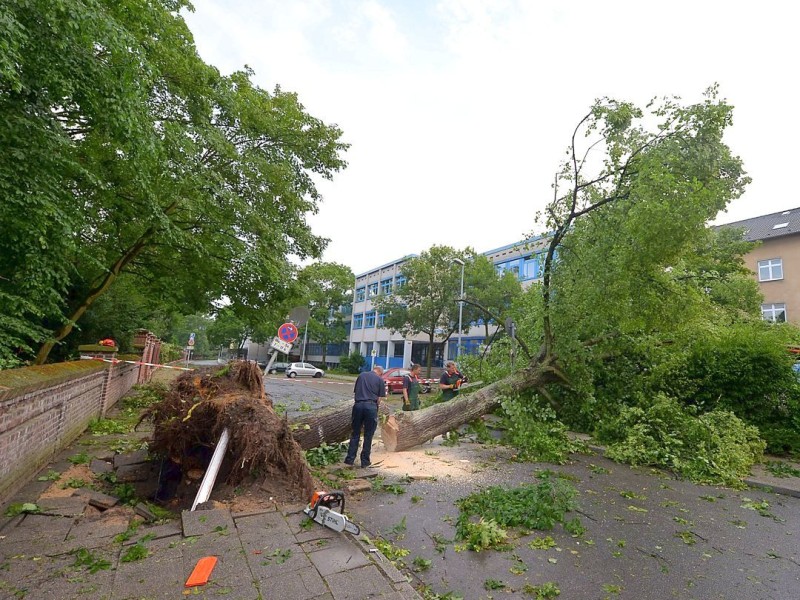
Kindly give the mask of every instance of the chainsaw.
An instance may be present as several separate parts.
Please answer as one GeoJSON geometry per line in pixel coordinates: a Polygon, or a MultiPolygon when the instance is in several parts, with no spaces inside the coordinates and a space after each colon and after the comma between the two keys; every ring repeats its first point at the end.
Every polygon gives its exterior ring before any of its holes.
{"type": "Polygon", "coordinates": [[[335,531],[340,532],[345,531],[354,535],[359,535],[360,531],[359,526],[348,519],[344,514],[345,500],[343,492],[339,491],[326,492],[322,491],[316,491],[312,496],[311,501],[303,511],[309,518],[318,523],[335,531]]]}

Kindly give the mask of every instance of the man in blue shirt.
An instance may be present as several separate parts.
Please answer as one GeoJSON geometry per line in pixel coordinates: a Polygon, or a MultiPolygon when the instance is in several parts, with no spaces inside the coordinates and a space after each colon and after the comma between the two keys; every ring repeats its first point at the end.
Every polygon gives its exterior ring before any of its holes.
{"type": "Polygon", "coordinates": [[[347,455],[344,462],[348,465],[354,465],[359,444],[362,425],[364,430],[364,441],[360,457],[362,468],[371,466],[370,458],[372,439],[377,427],[378,419],[378,406],[380,399],[386,397],[386,386],[382,378],[383,368],[376,365],[372,370],[359,374],[354,387],[354,404],[352,414],[352,432],[347,455]]]}

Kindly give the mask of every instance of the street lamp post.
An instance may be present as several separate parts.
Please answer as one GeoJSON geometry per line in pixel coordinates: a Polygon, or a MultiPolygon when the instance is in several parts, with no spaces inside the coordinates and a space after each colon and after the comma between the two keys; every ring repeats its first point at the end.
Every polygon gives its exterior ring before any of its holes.
{"type": "Polygon", "coordinates": [[[463,308],[464,286],[464,269],[465,265],[464,261],[458,258],[454,258],[453,263],[461,265],[461,280],[460,285],[459,308],[458,331],[457,351],[456,356],[457,360],[460,358],[462,337],[462,316],[463,308]]]}

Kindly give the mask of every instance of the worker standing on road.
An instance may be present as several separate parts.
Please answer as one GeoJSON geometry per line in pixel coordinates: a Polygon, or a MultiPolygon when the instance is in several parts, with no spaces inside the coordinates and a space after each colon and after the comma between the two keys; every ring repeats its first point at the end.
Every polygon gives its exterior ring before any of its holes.
{"type": "Polygon", "coordinates": [[[420,387],[419,376],[421,367],[418,363],[411,364],[410,373],[403,376],[403,411],[413,411],[419,409],[419,397],[420,387]]]}
{"type": "Polygon", "coordinates": [[[442,393],[442,397],[445,402],[457,397],[460,386],[466,379],[464,375],[458,371],[455,362],[449,361],[445,364],[445,369],[440,378],[439,386],[442,393]]]}
{"type": "Polygon", "coordinates": [[[372,439],[377,428],[378,418],[378,409],[380,398],[386,398],[386,385],[382,378],[383,368],[376,365],[372,370],[359,374],[354,387],[354,404],[352,412],[352,432],[347,455],[344,462],[351,467],[354,463],[358,449],[362,426],[364,431],[364,439],[361,454],[361,468],[371,466],[370,458],[372,439]]]}

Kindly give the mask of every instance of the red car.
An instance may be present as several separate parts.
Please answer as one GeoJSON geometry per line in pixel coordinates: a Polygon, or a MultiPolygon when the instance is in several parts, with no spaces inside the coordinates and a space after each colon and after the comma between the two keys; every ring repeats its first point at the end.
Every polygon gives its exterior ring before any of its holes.
{"type": "MultiPolygon", "coordinates": [[[[388,384],[388,393],[402,393],[403,385],[403,377],[411,372],[407,369],[401,368],[391,368],[385,371],[382,376],[383,380],[388,384]]],[[[437,381],[433,379],[426,379],[420,378],[420,393],[430,393],[432,384],[437,381]]]]}

